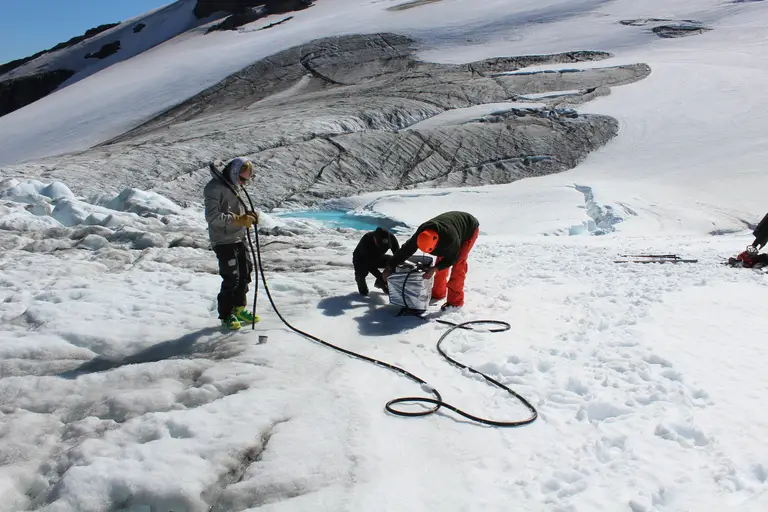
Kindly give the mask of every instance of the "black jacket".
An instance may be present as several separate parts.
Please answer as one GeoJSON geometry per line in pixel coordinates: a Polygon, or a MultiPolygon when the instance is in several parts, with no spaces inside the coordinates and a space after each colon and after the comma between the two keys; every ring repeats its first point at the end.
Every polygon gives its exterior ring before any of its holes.
{"type": "Polygon", "coordinates": [[[757,248],[760,248],[764,246],[768,243],[768,213],[765,216],[755,229],[753,233],[755,240],[752,245],[757,248]]]}
{"type": "Polygon", "coordinates": [[[377,228],[376,230],[366,233],[361,239],[353,253],[353,261],[356,265],[373,266],[380,261],[386,252],[391,249],[393,254],[400,249],[399,243],[393,234],[381,228],[377,228]]]}
{"type": "Polygon", "coordinates": [[[468,213],[456,211],[450,211],[442,214],[423,223],[414,234],[394,255],[390,264],[392,270],[410,257],[418,250],[417,237],[424,230],[431,229],[437,232],[439,238],[437,246],[431,255],[443,258],[436,265],[438,270],[446,269],[456,263],[462,243],[472,238],[480,223],[475,217],[468,213]]]}

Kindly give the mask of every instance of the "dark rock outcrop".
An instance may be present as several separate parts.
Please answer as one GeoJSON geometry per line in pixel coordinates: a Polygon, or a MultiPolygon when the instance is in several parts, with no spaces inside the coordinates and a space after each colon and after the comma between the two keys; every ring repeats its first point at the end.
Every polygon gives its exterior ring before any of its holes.
{"type": "MultiPolygon", "coordinates": [[[[58,69],[0,81],[0,116],[5,115],[46,96],[52,92],[73,75],[74,71],[63,69],[58,69]]],[[[74,37],[49,49],[37,53],[29,57],[12,61],[0,66],[0,76],[13,70],[45,54],[50,53],[72,46],[118,25],[119,23],[101,25],[90,29],[82,35],[74,37]]]]}
{"type": "Polygon", "coordinates": [[[653,33],[662,38],[676,38],[702,34],[713,29],[701,25],[680,23],[678,24],[657,26],[652,29],[653,33]]]}
{"type": "MultiPolygon", "coordinates": [[[[661,23],[668,22],[673,22],[674,20],[666,18],[642,18],[638,19],[621,20],[619,23],[623,25],[630,26],[645,26],[651,24],[661,23]]],[[[692,21],[690,20],[682,20],[685,21],[692,21]]]]}
{"type": "MultiPolygon", "coordinates": [[[[312,0],[288,0],[284,1],[274,1],[260,2],[262,5],[251,7],[241,7],[219,24],[215,25],[208,29],[207,34],[214,31],[235,30],[242,26],[272,14],[279,14],[306,9],[312,5],[312,0]]],[[[272,24],[266,28],[282,23],[287,20],[282,20],[281,22],[272,24]]]]}
{"type": "Polygon", "coordinates": [[[118,23],[113,23],[111,24],[105,24],[87,30],[83,35],[74,37],[49,49],[37,53],[29,57],[12,61],[2,65],[0,65],[0,75],[4,74],[42,55],[72,46],[120,24],[118,23]]]}
{"type": "Polygon", "coordinates": [[[119,40],[104,44],[97,52],[93,53],[88,53],[83,57],[87,59],[92,58],[103,59],[107,57],[116,53],[120,49],[121,45],[120,41],[119,40]]]}
{"type": "Polygon", "coordinates": [[[713,29],[704,26],[701,22],[694,20],[676,20],[665,18],[642,18],[638,19],[621,20],[620,23],[629,26],[653,26],[651,32],[662,38],[675,38],[701,34],[713,29]]]}
{"type": "Polygon", "coordinates": [[[269,14],[279,14],[303,9],[311,5],[311,0],[198,0],[194,10],[195,16],[199,19],[207,17],[217,12],[221,12],[233,14],[238,13],[242,13],[250,9],[257,7],[264,7],[269,14]]]}
{"type": "Polygon", "coordinates": [[[134,33],[138,33],[142,31],[146,26],[147,25],[143,23],[139,23],[133,27],[133,31],[134,33]]]}
{"type": "Polygon", "coordinates": [[[53,71],[40,73],[0,82],[0,117],[21,108],[51,93],[74,74],[72,70],[61,69],[53,71]]]}
{"type": "Polygon", "coordinates": [[[280,25],[294,18],[292,17],[294,16],[289,16],[287,17],[282,19],[276,22],[274,22],[259,28],[258,30],[263,30],[271,28],[275,26],[280,25]]]}
{"type": "Polygon", "coordinates": [[[255,21],[266,16],[267,14],[265,7],[261,6],[261,7],[248,8],[242,11],[236,13],[229,16],[221,22],[209,28],[206,33],[217,31],[235,30],[241,26],[255,21]]]}
{"type": "Polygon", "coordinates": [[[388,11],[399,11],[406,10],[428,4],[443,1],[441,0],[413,0],[387,8],[388,11]]]}

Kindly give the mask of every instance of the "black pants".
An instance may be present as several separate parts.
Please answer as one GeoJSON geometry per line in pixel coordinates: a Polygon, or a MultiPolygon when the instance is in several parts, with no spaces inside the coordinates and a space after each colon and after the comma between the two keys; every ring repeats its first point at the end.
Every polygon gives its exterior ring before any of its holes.
{"type": "Polygon", "coordinates": [[[223,319],[231,315],[235,307],[246,305],[247,299],[248,285],[251,281],[251,274],[253,267],[250,256],[244,243],[239,243],[219,245],[213,248],[218,260],[219,273],[222,278],[221,290],[217,297],[219,318],[223,319]]]}
{"type": "Polygon", "coordinates": [[[384,269],[392,258],[391,255],[386,254],[372,261],[359,258],[353,258],[353,263],[355,274],[355,279],[358,286],[358,290],[363,294],[367,294],[368,290],[366,279],[369,273],[373,275],[377,281],[381,281],[383,287],[386,287],[386,283],[382,280],[382,275],[379,269],[384,269]]]}

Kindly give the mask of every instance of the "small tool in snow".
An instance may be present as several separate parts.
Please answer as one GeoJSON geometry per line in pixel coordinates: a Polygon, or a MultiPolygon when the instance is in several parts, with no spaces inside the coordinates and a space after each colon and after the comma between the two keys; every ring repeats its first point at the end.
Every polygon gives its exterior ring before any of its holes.
{"type": "Polygon", "coordinates": [[[624,254],[619,255],[619,259],[614,260],[615,263],[694,263],[698,262],[698,259],[687,259],[675,254],[624,254]]]}

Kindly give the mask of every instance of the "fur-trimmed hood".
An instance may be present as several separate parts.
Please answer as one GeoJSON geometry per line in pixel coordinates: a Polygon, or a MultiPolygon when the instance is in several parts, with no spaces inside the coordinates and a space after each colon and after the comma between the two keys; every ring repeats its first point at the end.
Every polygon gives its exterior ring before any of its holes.
{"type": "Polygon", "coordinates": [[[238,176],[243,166],[249,160],[244,157],[236,157],[227,164],[225,165],[220,161],[211,162],[210,167],[209,165],[211,176],[220,180],[222,176],[232,185],[238,186],[238,176]]]}

